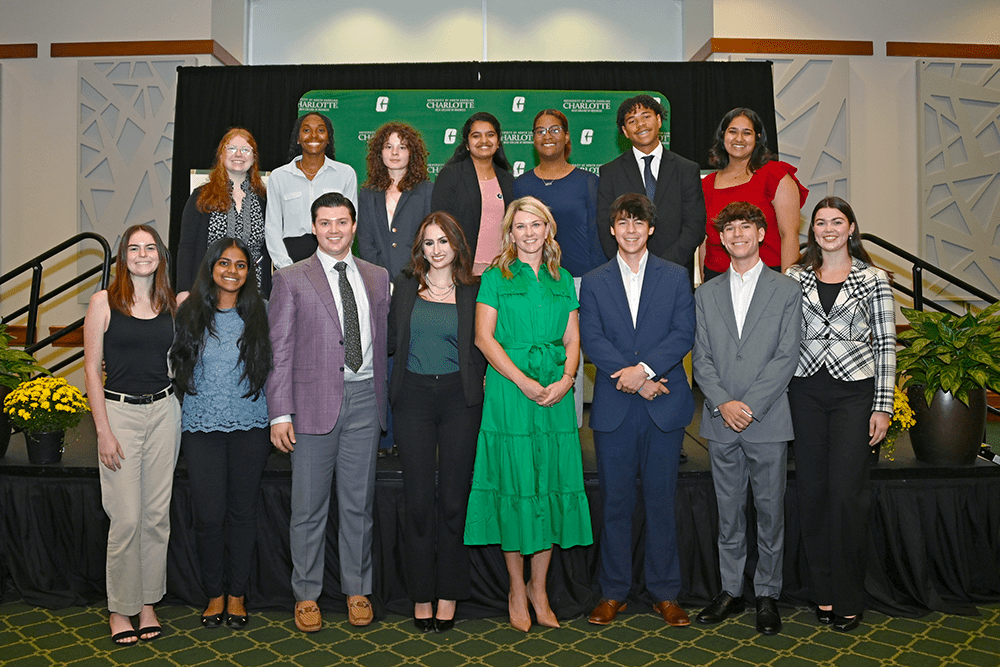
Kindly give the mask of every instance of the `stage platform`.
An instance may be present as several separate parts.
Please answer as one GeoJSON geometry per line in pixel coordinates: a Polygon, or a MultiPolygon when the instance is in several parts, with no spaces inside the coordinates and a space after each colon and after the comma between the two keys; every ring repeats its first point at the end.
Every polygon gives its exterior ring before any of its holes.
{"type": "MultiPolygon", "coordinates": [[[[977,603],[1000,601],[1000,466],[981,460],[969,468],[930,466],[915,461],[906,436],[899,438],[894,461],[882,460],[872,468],[872,505],[866,586],[868,607],[893,615],[918,616],[931,611],[972,615],[977,603]]],[[[14,589],[27,603],[51,608],[102,603],[104,596],[107,520],[101,505],[94,428],[89,419],[69,433],[61,464],[29,465],[21,434],[14,435],[6,457],[0,460],[0,594],[14,589]]],[[[705,603],[720,589],[716,544],[716,509],[706,443],[697,437],[697,417],[684,438],[688,461],[680,467],[676,508],[684,585],[680,600],[693,608],[705,603]]],[[[258,524],[258,545],[248,599],[249,608],[292,608],[288,530],[291,479],[288,457],[272,451],[262,483],[258,524]]],[[[397,458],[379,459],[376,493],[373,600],[378,616],[388,611],[408,615],[413,609],[406,597],[403,567],[407,552],[402,542],[402,482],[397,458]]],[[[177,467],[171,513],[172,531],[169,549],[167,600],[199,606],[205,603],[195,555],[192,510],[184,458],[177,467]]],[[[594,546],[555,551],[549,581],[552,606],[561,618],[586,614],[601,597],[597,581],[598,549],[594,546]]],[[[459,605],[459,617],[506,615],[507,576],[501,551],[495,547],[473,549],[473,599],[459,605]]],[[[794,489],[794,460],[789,460],[783,602],[800,606],[809,602],[794,489]]],[[[594,526],[599,525],[600,502],[591,431],[585,425],[580,432],[586,484],[594,526]]],[[[344,609],[337,579],[336,530],[331,521],[326,551],[327,573],[321,604],[335,612],[344,609]]],[[[644,590],[641,557],[635,558],[632,604],[641,609],[652,604],[644,590]]],[[[637,553],[642,554],[644,522],[637,511],[633,541],[637,553]]],[[[752,574],[756,556],[751,548],[746,570],[752,574]]]]}

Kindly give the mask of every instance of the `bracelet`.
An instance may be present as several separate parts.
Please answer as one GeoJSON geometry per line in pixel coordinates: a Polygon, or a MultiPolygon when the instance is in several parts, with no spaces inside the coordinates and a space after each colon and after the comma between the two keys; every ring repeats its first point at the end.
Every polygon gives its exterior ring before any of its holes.
{"type": "Polygon", "coordinates": [[[571,382],[575,383],[575,376],[569,374],[565,372],[563,374],[564,377],[568,377],[571,381],[571,382]]]}

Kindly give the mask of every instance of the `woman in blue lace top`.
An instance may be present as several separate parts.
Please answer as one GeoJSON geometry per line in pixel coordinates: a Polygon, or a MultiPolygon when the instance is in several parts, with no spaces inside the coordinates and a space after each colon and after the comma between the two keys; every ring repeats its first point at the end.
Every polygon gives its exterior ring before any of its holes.
{"type": "Polygon", "coordinates": [[[225,237],[210,245],[189,294],[179,294],[175,339],[170,355],[177,388],[183,396],[181,449],[187,462],[195,523],[196,550],[208,603],[201,620],[205,627],[218,627],[224,622],[233,629],[245,627],[248,619],[244,601],[256,536],[256,510],[261,477],[270,449],[266,400],[263,389],[272,364],[266,309],[255,280],[246,280],[252,264],[250,251],[241,240],[225,237]]]}

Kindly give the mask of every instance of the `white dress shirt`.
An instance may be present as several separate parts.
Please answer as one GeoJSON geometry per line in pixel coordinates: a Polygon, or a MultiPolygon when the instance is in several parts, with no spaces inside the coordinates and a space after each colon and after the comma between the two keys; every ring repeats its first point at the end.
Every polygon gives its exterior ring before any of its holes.
{"type": "Polygon", "coordinates": [[[763,262],[758,258],[757,264],[740,276],[731,264],[729,282],[738,334],[742,338],[742,330],[750,304],[752,300],[758,280],[764,266],[763,262]]]}
{"type": "Polygon", "coordinates": [[[344,382],[367,380],[373,378],[372,333],[370,323],[370,306],[364,282],[354,258],[350,253],[342,260],[338,260],[319,249],[316,254],[322,266],[334,297],[341,325],[341,331],[345,333],[343,307],[339,284],[339,273],[334,267],[340,261],[347,263],[346,275],[353,291],[358,313],[362,353],[362,363],[357,372],[344,365],[344,382]]]}
{"type": "MultiPolygon", "coordinates": [[[[619,252],[616,256],[621,274],[633,326],[635,328],[644,278],[649,253],[647,249],[641,258],[637,272],[632,271],[619,252]]],[[[640,362],[650,379],[655,377],[655,372],[644,362],[640,362]]]]}
{"type": "Polygon", "coordinates": [[[293,264],[282,240],[286,237],[297,237],[312,232],[311,204],[321,195],[330,192],[342,193],[357,207],[357,177],[353,168],[346,164],[332,160],[328,156],[313,179],[309,180],[296,164],[302,157],[297,157],[291,162],[272,171],[267,184],[267,201],[265,217],[265,239],[268,252],[276,269],[293,264]]]}

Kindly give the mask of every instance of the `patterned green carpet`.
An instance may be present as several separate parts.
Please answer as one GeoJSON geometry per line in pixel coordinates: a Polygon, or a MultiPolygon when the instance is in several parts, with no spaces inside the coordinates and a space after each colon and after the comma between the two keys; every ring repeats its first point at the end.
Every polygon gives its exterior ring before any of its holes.
{"type": "Polygon", "coordinates": [[[158,612],[168,632],[159,641],[117,649],[109,641],[105,610],[94,607],[48,611],[17,602],[0,605],[0,663],[6,667],[57,665],[89,666],[120,665],[295,665],[300,666],[353,665],[372,667],[403,665],[512,667],[518,665],[556,665],[561,667],[671,665],[754,666],[758,665],[851,667],[967,665],[974,667],[1000,666],[1000,605],[983,606],[979,617],[950,616],[934,613],[916,621],[871,613],[855,633],[839,634],[817,625],[810,609],[782,610],[786,621],[783,633],[772,637],[759,636],[753,629],[754,614],[747,613],[718,625],[671,630],[652,614],[621,614],[615,624],[602,628],[589,625],[584,618],[572,620],[557,630],[535,628],[526,635],[509,628],[503,619],[463,621],[446,634],[417,634],[409,619],[393,616],[364,630],[349,627],[344,614],[327,614],[325,629],[308,637],[295,629],[289,613],[271,612],[253,614],[247,631],[209,630],[199,627],[199,611],[188,607],[160,607],[158,612]]]}

